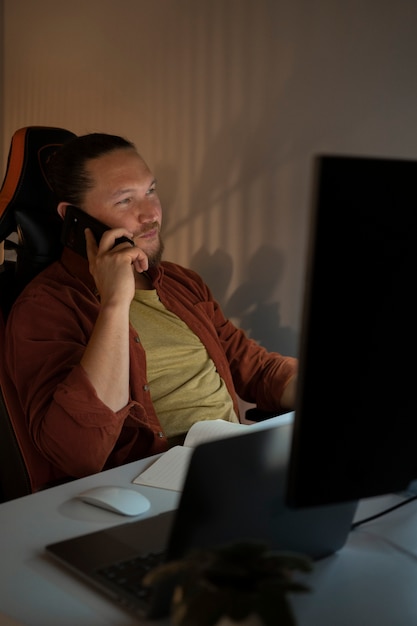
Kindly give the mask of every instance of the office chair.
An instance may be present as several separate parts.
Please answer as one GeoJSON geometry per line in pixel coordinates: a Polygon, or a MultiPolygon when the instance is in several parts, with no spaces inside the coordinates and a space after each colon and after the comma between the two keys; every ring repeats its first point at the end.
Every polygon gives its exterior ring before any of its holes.
{"type": "MultiPolygon", "coordinates": [[[[30,126],[19,129],[14,133],[9,151],[5,177],[0,192],[0,350],[4,350],[5,324],[11,305],[24,286],[40,271],[60,256],[62,246],[60,242],[61,221],[56,212],[53,195],[45,174],[47,161],[56,149],[76,135],[69,131],[61,128],[38,126],[30,126]]],[[[28,467],[37,467],[39,476],[48,466],[47,462],[34,446],[30,438],[16,392],[4,368],[4,360],[0,357],[0,500],[5,501],[31,493],[39,488],[32,479],[28,467]]]]}

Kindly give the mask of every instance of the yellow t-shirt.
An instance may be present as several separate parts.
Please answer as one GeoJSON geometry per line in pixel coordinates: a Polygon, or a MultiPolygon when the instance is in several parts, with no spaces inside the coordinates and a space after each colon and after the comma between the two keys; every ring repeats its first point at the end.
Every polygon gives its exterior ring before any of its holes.
{"type": "Polygon", "coordinates": [[[237,422],[232,400],[225,385],[201,341],[178,316],[166,309],[159,299],[156,290],[137,290],[130,309],[130,321],[138,333],[146,353],[147,373],[151,396],[156,412],[168,439],[186,433],[194,422],[203,420],[220,419],[237,422]]]}

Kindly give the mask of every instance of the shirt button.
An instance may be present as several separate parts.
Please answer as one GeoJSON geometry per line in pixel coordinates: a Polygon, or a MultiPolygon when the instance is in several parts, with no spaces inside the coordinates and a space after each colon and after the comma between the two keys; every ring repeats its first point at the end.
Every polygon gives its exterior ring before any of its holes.
{"type": "Polygon", "coordinates": [[[136,343],[140,343],[140,338],[137,336],[135,336],[134,340],[136,343]]]}
{"type": "Polygon", "coordinates": [[[159,438],[163,438],[164,437],[164,433],[160,431],[157,433],[157,435],[159,438]]]}
{"type": "Polygon", "coordinates": [[[146,384],[143,386],[143,390],[145,391],[149,391],[149,387],[150,388],[148,384],[146,384]]]}

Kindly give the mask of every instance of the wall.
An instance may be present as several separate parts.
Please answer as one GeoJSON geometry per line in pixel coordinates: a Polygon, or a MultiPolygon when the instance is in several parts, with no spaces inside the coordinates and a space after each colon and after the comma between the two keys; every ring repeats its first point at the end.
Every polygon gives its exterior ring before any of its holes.
{"type": "Polygon", "coordinates": [[[4,24],[1,133],[3,169],[12,132],[23,125],[43,124],[67,127],[78,134],[94,131],[115,132],[133,139],[159,180],[159,190],[165,209],[166,257],[200,271],[229,315],[259,341],[271,348],[296,355],[302,297],[313,155],[324,152],[415,157],[417,153],[417,83],[415,70],[417,11],[416,0],[348,0],[158,0],[4,0],[4,24]]]}

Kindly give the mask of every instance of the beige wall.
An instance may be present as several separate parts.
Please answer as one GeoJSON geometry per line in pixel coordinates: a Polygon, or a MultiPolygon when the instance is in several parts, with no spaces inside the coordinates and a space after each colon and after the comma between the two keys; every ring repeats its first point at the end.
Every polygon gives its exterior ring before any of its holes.
{"type": "Polygon", "coordinates": [[[40,124],[64,126],[79,134],[98,130],[125,135],[134,140],[159,179],[159,191],[165,207],[166,258],[194,267],[203,274],[227,312],[257,339],[271,348],[296,354],[303,283],[312,158],[315,153],[330,152],[417,157],[417,82],[415,64],[417,56],[417,2],[413,0],[76,0],[4,0],[4,22],[1,135],[3,168],[12,132],[22,126],[40,124]]]}

